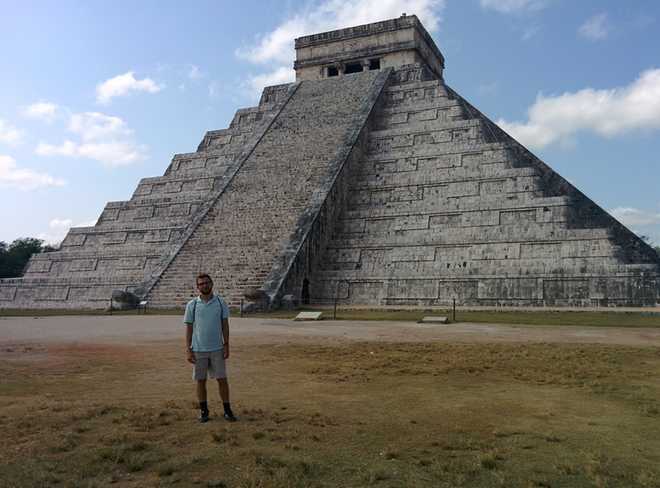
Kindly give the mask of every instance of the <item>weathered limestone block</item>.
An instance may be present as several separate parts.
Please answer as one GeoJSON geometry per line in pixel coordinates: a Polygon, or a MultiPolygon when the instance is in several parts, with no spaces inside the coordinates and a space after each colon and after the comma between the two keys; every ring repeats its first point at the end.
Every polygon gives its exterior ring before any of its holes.
{"type": "Polygon", "coordinates": [[[86,235],[82,234],[75,234],[70,231],[62,243],[60,247],[77,246],[82,246],[86,239],[86,235]]]}
{"type": "Polygon", "coordinates": [[[17,286],[11,286],[0,284],[0,301],[9,302],[14,302],[17,290],[17,286]]]}
{"type": "Polygon", "coordinates": [[[288,294],[283,296],[280,303],[281,303],[281,308],[285,310],[295,310],[299,305],[298,299],[291,294],[288,294]]]}
{"type": "Polygon", "coordinates": [[[38,259],[32,259],[29,264],[26,273],[47,273],[51,271],[52,261],[48,260],[41,259],[37,260],[38,259]]]}
{"type": "Polygon", "coordinates": [[[146,232],[144,236],[144,242],[167,242],[170,240],[172,231],[169,229],[157,229],[151,230],[146,232]]]}
{"type": "Polygon", "coordinates": [[[59,302],[67,300],[69,292],[69,287],[63,286],[49,286],[45,287],[35,287],[27,290],[19,289],[17,294],[25,297],[26,293],[29,293],[29,297],[41,301],[57,301],[59,302]]]}
{"type": "Polygon", "coordinates": [[[110,271],[108,270],[133,270],[137,269],[141,270],[145,267],[146,257],[142,256],[137,256],[133,257],[111,258],[100,259],[96,268],[110,271]]]}
{"type": "MultiPolygon", "coordinates": [[[[113,299],[113,306],[115,301],[113,293],[119,290],[114,290],[112,286],[77,287],[75,286],[71,286],[69,292],[69,297],[81,302],[89,302],[87,301],[100,302],[98,306],[104,306],[109,303],[111,296],[113,299]]],[[[136,307],[128,307],[132,309],[136,307]]],[[[119,306],[119,300],[117,304],[119,306]]]]}
{"type": "Polygon", "coordinates": [[[393,249],[390,255],[391,262],[408,262],[431,261],[435,261],[435,248],[430,246],[414,246],[412,247],[398,247],[393,249]]]}

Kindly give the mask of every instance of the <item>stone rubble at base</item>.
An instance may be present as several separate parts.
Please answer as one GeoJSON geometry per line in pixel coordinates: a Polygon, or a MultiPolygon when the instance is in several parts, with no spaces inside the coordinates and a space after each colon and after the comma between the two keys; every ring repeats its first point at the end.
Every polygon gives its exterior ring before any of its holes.
{"type": "Polygon", "coordinates": [[[444,58],[416,16],[405,17],[296,39],[296,83],[265,88],[258,106],[238,110],[228,128],[207,132],[196,152],[175,155],[163,176],[141,179],[130,201],[108,202],[95,226],[71,229],[57,252],[34,255],[21,278],[0,280],[0,308],[107,308],[114,289],[132,292],[155,308],[182,307],[194,293],[194,276],[201,271],[210,273],[229,304],[238,306],[247,290],[263,290],[263,307],[277,308],[282,296],[293,296],[298,303],[443,306],[451,304],[490,306],[654,306],[660,299],[660,259],[646,244],[493,123],[443,82],[444,58]]]}

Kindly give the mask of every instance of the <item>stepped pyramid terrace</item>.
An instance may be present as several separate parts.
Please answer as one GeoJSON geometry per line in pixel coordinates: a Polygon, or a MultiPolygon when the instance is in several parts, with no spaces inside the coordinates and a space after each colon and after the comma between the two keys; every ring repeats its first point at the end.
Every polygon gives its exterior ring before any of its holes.
{"type": "Polygon", "coordinates": [[[264,307],[277,308],[285,297],[312,303],[330,303],[336,295],[342,304],[439,306],[450,304],[496,306],[654,306],[660,299],[660,261],[654,250],[497,126],[444,82],[444,57],[416,16],[403,16],[396,19],[296,38],[295,83],[264,88],[259,105],[238,110],[228,128],[206,132],[195,152],[176,154],[162,176],[142,178],[129,201],[108,202],[94,227],[71,228],[59,251],[32,256],[22,278],[0,280],[0,308],[106,308],[113,290],[130,291],[156,308],[182,307],[194,293],[194,276],[202,270],[214,276],[217,289],[235,306],[251,290],[261,290],[264,307]]]}

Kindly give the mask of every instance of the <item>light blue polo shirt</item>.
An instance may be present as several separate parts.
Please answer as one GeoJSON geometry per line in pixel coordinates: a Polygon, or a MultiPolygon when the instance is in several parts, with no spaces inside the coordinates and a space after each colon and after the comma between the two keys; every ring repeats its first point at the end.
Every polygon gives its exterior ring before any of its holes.
{"type": "Polygon", "coordinates": [[[223,339],[221,331],[221,320],[229,318],[229,310],[227,306],[224,302],[218,295],[214,295],[208,302],[204,302],[199,296],[187,303],[183,322],[188,326],[193,323],[192,346],[192,350],[196,352],[207,352],[218,351],[223,348],[223,339]]]}

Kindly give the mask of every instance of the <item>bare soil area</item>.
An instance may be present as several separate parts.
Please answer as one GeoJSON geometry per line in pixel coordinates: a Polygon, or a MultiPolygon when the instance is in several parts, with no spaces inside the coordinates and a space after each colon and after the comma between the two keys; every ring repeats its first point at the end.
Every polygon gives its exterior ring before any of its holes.
{"type": "MultiPolygon", "coordinates": [[[[262,318],[231,318],[231,336],[251,343],[296,342],[376,341],[395,342],[425,342],[432,341],[490,343],[499,342],[591,343],[636,346],[660,347],[660,328],[634,327],[525,326],[517,325],[459,323],[446,325],[425,325],[413,322],[365,321],[340,321],[298,322],[286,319],[262,318]]],[[[31,342],[93,342],[135,344],[183,338],[184,328],[180,317],[170,315],[122,316],[61,316],[39,317],[0,317],[0,344],[31,342]]]]}
{"type": "Polygon", "coordinates": [[[240,422],[224,423],[215,385],[209,385],[212,422],[198,425],[194,388],[183,348],[184,327],[179,316],[141,316],[72,316],[0,318],[0,486],[151,487],[299,488],[320,487],[656,487],[660,485],[660,332],[659,328],[510,326],[481,324],[421,325],[413,322],[329,321],[303,323],[270,318],[231,319],[231,356],[228,363],[233,405],[240,422]]]}

